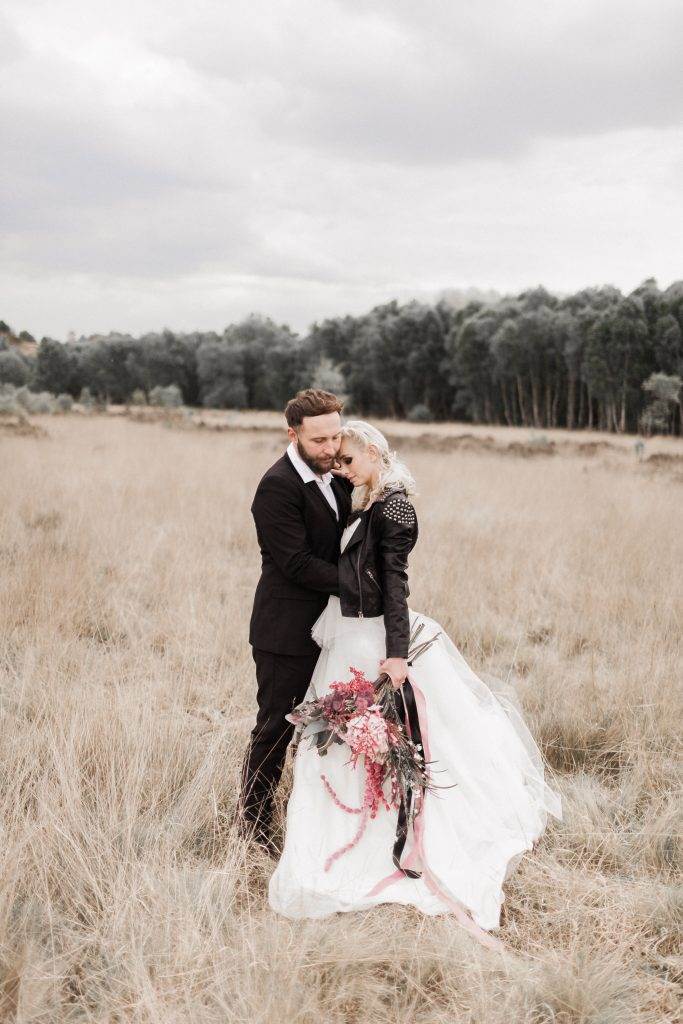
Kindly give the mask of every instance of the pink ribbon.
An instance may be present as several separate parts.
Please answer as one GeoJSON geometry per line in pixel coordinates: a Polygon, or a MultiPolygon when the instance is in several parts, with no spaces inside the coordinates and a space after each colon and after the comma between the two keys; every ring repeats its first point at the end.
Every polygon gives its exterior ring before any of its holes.
{"type": "MultiPolygon", "coordinates": [[[[419,855],[421,863],[422,876],[428,889],[448,905],[453,911],[458,923],[484,946],[492,950],[501,951],[505,948],[502,942],[476,924],[467,909],[443,889],[438,880],[428,866],[424,852],[424,805],[413,822],[414,845],[404,863],[404,867],[415,867],[415,861],[419,855]]],[[[424,758],[427,763],[431,760],[428,737],[426,703],[423,693],[411,678],[420,720],[424,758]]],[[[404,872],[398,869],[376,884],[366,895],[370,897],[377,895],[394,882],[404,877],[404,872]]]]}

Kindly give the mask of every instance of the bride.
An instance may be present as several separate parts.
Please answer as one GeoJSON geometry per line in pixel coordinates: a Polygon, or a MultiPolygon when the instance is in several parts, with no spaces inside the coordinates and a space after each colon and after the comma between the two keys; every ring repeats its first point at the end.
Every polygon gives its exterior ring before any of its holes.
{"type": "Polygon", "coordinates": [[[380,809],[354,844],[359,818],[349,811],[363,803],[364,767],[350,767],[348,746],[333,743],[323,758],[306,738],[297,745],[294,761],[294,781],[286,812],[284,849],[269,882],[268,901],[273,910],[289,918],[323,917],[336,912],[363,910],[387,901],[410,905],[427,915],[450,914],[487,946],[499,945],[487,932],[499,926],[504,880],[545,829],[547,812],[561,818],[560,798],[546,785],[541,754],[513,704],[492,692],[477,676],[435,620],[408,608],[407,563],[418,536],[417,516],[410,498],[415,492],[414,480],[380,431],[364,421],[348,421],[342,431],[339,472],[354,484],[352,513],[341,539],[338,597],[332,596],[311,632],[321,650],[305,700],[329,694],[331,682],[350,680],[352,666],[372,680],[385,671],[398,691],[407,679],[416,707],[425,758],[440,789],[426,791],[420,813],[407,828],[396,810],[380,809]],[[438,637],[412,666],[407,660],[411,630],[417,622],[424,624],[420,639],[438,637]]]}

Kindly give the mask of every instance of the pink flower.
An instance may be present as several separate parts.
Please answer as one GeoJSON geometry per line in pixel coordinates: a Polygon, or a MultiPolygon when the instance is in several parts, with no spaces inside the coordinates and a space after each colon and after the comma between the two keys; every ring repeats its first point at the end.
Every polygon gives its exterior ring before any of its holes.
{"type": "Polygon", "coordinates": [[[362,753],[372,760],[378,759],[378,755],[386,754],[389,748],[389,738],[386,720],[378,711],[366,711],[366,712],[351,718],[347,724],[346,740],[356,757],[362,753]]]}

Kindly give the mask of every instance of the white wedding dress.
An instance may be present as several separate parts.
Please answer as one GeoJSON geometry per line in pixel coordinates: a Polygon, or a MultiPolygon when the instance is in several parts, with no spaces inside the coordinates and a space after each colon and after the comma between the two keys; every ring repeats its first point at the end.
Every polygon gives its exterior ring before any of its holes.
{"type": "MultiPolygon", "coordinates": [[[[347,764],[350,752],[346,745],[333,744],[323,758],[305,737],[295,750],[293,788],[287,805],[284,849],[269,882],[269,907],[288,918],[320,918],[336,912],[363,910],[388,901],[410,905],[427,915],[454,913],[457,920],[489,945],[496,942],[484,933],[499,926],[504,880],[545,828],[547,812],[561,819],[560,797],[546,784],[540,752],[512,701],[494,693],[474,672],[435,620],[410,610],[410,622],[425,622],[420,641],[441,632],[440,638],[411,666],[408,677],[415,692],[425,755],[437,784],[456,786],[425,794],[423,810],[409,830],[400,865],[421,871],[421,878],[412,878],[396,870],[392,858],[398,812],[380,807],[356,845],[325,868],[327,858],[354,838],[360,819],[335,805],[320,776],[324,773],[340,800],[348,806],[359,807],[363,800],[365,770],[362,757],[356,769],[347,764]]],[[[333,595],[311,631],[321,650],[305,700],[328,693],[331,682],[351,679],[351,665],[375,680],[385,653],[384,617],[342,617],[338,598],[333,595]]],[[[359,519],[345,529],[341,543],[343,550],[359,519]]]]}

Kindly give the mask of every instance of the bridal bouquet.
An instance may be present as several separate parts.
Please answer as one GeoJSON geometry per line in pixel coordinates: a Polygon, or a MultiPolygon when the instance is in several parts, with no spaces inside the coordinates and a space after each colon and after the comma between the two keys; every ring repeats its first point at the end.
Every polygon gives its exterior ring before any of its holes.
{"type": "MultiPolygon", "coordinates": [[[[366,773],[362,807],[350,807],[341,801],[325,775],[320,776],[335,804],[348,813],[361,815],[360,826],[352,841],[329,858],[325,866],[327,870],[334,860],[357,843],[363,833],[368,816],[374,819],[380,807],[390,808],[410,807],[409,820],[419,815],[425,790],[441,788],[432,781],[421,743],[409,735],[399,715],[396,691],[388,675],[383,673],[374,681],[369,681],[361,671],[350,666],[351,680],[330,683],[330,692],[323,697],[303,702],[285,717],[296,726],[293,740],[295,748],[302,739],[308,737],[320,756],[325,756],[332,744],[345,744],[350,750],[349,764],[355,769],[362,755],[366,773]],[[389,796],[385,796],[384,787],[389,781],[389,796]],[[411,793],[419,794],[419,799],[411,801],[411,793]]],[[[410,638],[408,660],[411,664],[437,640],[439,634],[421,643],[419,637],[424,627],[422,623],[414,627],[410,638]]]]}

